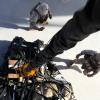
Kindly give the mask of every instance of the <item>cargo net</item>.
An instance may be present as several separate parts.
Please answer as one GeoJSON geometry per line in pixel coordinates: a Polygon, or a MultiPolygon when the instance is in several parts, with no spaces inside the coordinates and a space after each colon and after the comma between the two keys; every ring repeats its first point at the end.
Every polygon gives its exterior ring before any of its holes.
{"type": "Polygon", "coordinates": [[[57,80],[54,78],[50,78],[50,77],[45,79],[45,77],[43,80],[43,77],[41,78],[39,76],[37,77],[29,78],[25,78],[21,79],[21,77],[19,78],[2,78],[1,76],[0,81],[0,100],[76,100],[74,94],[73,89],[71,83],[59,80],[57,80]],[[40,79],[36,79],[39,78],[40,78],[40,79]]]}
{"type": "Polygon", "coordinates": [[[29,66],[31,66],[30,61],[31,63],[32,59],[42,50],[40,48],[45,45],[44,44],[43,41],[39,40],[37,40],[33,42],[28,42],[23,39],[24,38],[19,37],[15,37],[13,41],[11,43],[5,56],[5,61],[3,65],[7,66],[8,68],[5,70],[0,70],[0,100],[76,100],[74,94],[72,86],[70,82],[67,82],[64,78],[56,79],[56,76],[61,74],[52,62],[49,62],[45,64],[39,68],[34,68],[30,71],[25,71],[24,69],[29,66]]]}

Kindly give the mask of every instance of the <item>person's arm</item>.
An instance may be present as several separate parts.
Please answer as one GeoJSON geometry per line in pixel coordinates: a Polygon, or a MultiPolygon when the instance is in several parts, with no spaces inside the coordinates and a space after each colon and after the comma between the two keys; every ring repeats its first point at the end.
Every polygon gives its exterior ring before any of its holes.
{"type": "Polygon", "coordinates": [[[100,6],[100,0],[92,0],[93,4],[94,2],[94,6],[91,16],[92,14],[92,19],[97,26],[100,26],[100,10],[99,12],[100,6]]]}
{"type": "MultiPolygon", "coordinates": [[[[73,47],[77,44],[77,42],[81,41],[87,37],[91,34],[98,31],[99,29],[100,31],[100,26],[98,29],[97,27],[92,21],[90,15],[91,17],[91,13],[90,11],[87,15],[86,11],[88,10],[92,11],[91,9],[93,8],[89,7],[89,5],[88,3],[88,9],[86,9],[87,4],[84,9],[81,10],[76,12],[73,17],[73,18],[68,21],[62,28],[62,29],[57,32],[53,37],[50,42],[44,49],[43,51],[42,51],[38,54],[36,59],[37,59],[36,63],[37,65],[35,66],[40,66],[53,58],[57,55],[63,52],[65,51],[63,50],[67,50],[73,47]]],[[[90,3],[91,6],[91,1],[91,0],[90,1],[89,3],[90,3]]]]}

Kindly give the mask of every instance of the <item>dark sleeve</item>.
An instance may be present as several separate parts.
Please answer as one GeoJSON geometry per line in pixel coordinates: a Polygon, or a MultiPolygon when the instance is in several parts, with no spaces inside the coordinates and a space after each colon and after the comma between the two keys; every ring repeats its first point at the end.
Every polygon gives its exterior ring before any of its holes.
{"type": "MultiPolygon", "coordinates": [[[[75,13],[72,19],[69,20],[51,39],[49,44],[45,47],[43,51],[42,50],[38,56],[38,58],[42,58],[40,62],[39,60],[39,64],[42,65],[44,63],[48,61],[54,57],[58,54],[60,54],[65,50],[67,50],[73,47],[77,44],[77,42],[81,41],[87,37],[91,34],[98,31],[99,29],[100,31],[100,27],[99,27],[95,24],[94,23],[92,20],[91,13],[92,15],[92,8],[94,8],[90,6],[92,2],[87,2],[87,4],[83,9],[76,12],[75,13]],[[87,10],[90,10],[90,13],[89,11],[87,15],[87,10]]],[[[91,1],[93,0],[88,0],[91,1]]]]}
{"type": "Polygon", "coordinates": [[[86,5],[83,10],[84,10],[84,11],[89,19],[91,19],[92,22],[93,20],[94,24],[97,24],[95,25],[100,26],[100,10],[99,12],[100,6],[100,0],[88,0],[87,4],[86,5]]]}
{"type": "MultiPolygon", "coordinates": [[[[77,44],[77,42],[81,41],[87,37],[91,34],[98,31],[100,28],[95,25],[92,21],[90,17],[91,17],[91,13],[87,15],[86,11],[86,7],[85,5],[84,9],[81,10],[76,12],[73,17],[73,18],[68,21],[62,28],[62,29],[57,32],[53,37],[50,42],[44,50],[47,54],[47,55],[52,57],[56,56],[56,55],[61,53],[65,50],[67,50],[73,47],[77,44]]],[[[93,10],[91,10],[92,8],[90,7],[91,12],[93,10]]]]}
{"type": "Polygon", "coordinates": [[[96,25],[100,26],[100,10],[99,12],[100,8],[100,0],[93,0],[95,1],[94,6],[92,13],[92,19],[96,25]]]}

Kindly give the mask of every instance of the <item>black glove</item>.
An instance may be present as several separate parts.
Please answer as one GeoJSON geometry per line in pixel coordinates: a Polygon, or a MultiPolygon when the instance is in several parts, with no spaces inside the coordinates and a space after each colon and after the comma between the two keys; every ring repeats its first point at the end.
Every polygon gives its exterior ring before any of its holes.
{"type": "Polygon", "coordinates": [[[55,55],[54,53],[51,53],[51,51],[48,45],[47,47],[44,47],[46,48],[42,51],[41,51],[36,55],[31,63],[31,66],[28,67],[24,70],[28,71],[32,70],[33,67],[41,67],[42,65],[47,63],[47,62],[52,60],[55,55]]]}
{"type": "Polygon", "coordinates": [[[76,57],[78,60],[80,56],[84,55],[84,61],[81,68],[83,69],[83,74],[89,77],[93,76],[94,75],[98,72],[98,62],[96,58],[97,52],[95,51],[89,50],[85,50],[83,51],[76,56],[76,57]]]}
{"type": "Polygon", "coordinates": [[[76,58],[78,58],[83,55],[86,57],[86,56],[90,57],[88,56],[95,56],[93,55],[97,54],[97,52],[92,50],[82,50],[84,51],[80,51],[82,52],[78,54],[77,53],[76,58]]]}

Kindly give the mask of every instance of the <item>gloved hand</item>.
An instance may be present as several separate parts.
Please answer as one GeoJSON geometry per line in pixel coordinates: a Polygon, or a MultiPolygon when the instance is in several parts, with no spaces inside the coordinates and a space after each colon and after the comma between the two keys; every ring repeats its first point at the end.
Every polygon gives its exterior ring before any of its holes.
{"type": "Polygon", "coordinates": [[[98,72],[98,62],[96,58],[97,52],[92,50],[83,50],[82,52],[77,55],[76,56],[76,57],[78,60],[80,56],[84,55],[84,61],[81,68],[83,69],[83,74],[89,77],[93,76],[94,75],[98,72]]]}
{"type": "Polygon", "coordinates": [[[27,70],[31,70],[31,68],[33,65],[35,67],[41,67],[41,66],[49,61],[51,61],[59,52],[59,54],[62,53],[60,49],[58,52],[55,52],[55,46],[52,46],[52,42],[47,45],[46,46],[46,47],[35,56],[32,62],[32,66],[29,66],[31,67],[29,68],[25,69],[27,70]]]}
{"type": "Polygon", "coordinates": [[[96,56],[94,55],[98,53],[97,52],[92,50],[82,50],[84,51],[80,51],[82,52],[76,55],[77,60],[80,56],[84,55],[85,57],[88,56],[86,57],[92,56],[96,56]]]}

